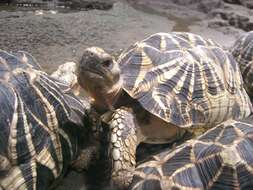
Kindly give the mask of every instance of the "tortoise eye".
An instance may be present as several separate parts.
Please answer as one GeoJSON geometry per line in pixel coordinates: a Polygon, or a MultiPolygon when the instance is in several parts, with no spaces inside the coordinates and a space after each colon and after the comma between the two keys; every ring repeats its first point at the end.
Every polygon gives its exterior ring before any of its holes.
{"type": "Polygon", "coordinates": [[[110,60],[105,60],[107,61],[103,61],[102,64],[104,67],[110,67],[112,63],[112,61],[110,60]]]}

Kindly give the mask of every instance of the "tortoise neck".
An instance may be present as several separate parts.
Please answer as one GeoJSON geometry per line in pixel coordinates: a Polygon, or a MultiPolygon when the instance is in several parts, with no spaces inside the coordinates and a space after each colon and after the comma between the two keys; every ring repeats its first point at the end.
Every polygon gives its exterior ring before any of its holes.
{"type": "Polygon", "coordinates": [[[121,78],[120,78],[112,87],[107,93],[106,98],[107,96],[106,100],[107,99],[110,105],[109,108],[110,110],[114,109],[114,106],[117,101],[119,97],[122,92],[123,82],[121,78]]]}
{"type": "Polygon", "coordinates": [[[96,93],[97,95],[93,98],[95,98],[94,105],[97,111],[101,113],[105,112],[109,110],[114,110],[114,105],[117,101],[121,94],[123,90],[122,89],[123,84],[121,80],[117,81],[110,89],[101,93],[101,92],[96,93]]]}

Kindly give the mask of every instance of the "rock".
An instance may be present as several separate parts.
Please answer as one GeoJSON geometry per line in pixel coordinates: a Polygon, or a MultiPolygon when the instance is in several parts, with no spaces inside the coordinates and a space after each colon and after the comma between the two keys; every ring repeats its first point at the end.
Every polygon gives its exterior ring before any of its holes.
{"type": "Polygon", "coordinates": [[[162,0],[158,0],[154,1],[150,0],[127,0],[130,2],[134,4],[144,5],[149,6],[153,4],[154,4],[157,6],[163,7],[164,8],[173,6],[178,5],[184,7],[189,10],[193,9],[202,12],[207,13],[212,10],[218,8],[223,7],[223,3],[224,4],[222,0],[166,0],[168,1],[162,0]]]}
{"type": "Polygon", "coordinates": [[[253,9],[253,1],[251,0],[239,0],[242,5],[248,8],[253,9]]]}
{"type": "Polygon", "coordinates": [[[202,0],[202,2],[201,0],[197,6],[197,9],[202,12],[207,13],[211,11],[212,10],[223,7],[224,5],[222,1],[220,0],[202,0]]]}
{"type": "Polygon", "coordinates": [[[208,22],[208,26],[212,28],[218,28],[223,27],[230,26],[228,21],[224,20],[220,18],[215,18],[213,19],[208,22]]]}
{"type": "Polygon", "coordinates": [[[251,20],[250,22],[246,23],[245,27],[245,31],[252,31],[253,29],[253,22],[251,20]]]}
{"type": "Polygon", "coordinates": [[[221,0],[172,0],[172,2],[179,5],[188,7],[189,6],[195,7],[198,10],[202,12],[209,12],[211,10],[215,8],[221,7],[223,3],[221,0]]]}
{"type": "Polygon", "coordinates": [[[108,10],[112,8],[114,3],[113,1],[109,0],[105,1],[101,0],[70,0],[69,2],[68,0],[70,7],[70,8],[75,9],[84,9],[88,10],[93,9],[104,10],[108,10]]]}
{"type": "Polygon", "coordinates": [[[222,9],[217,9],[213,11],[209,14],[211,17],[217,18],[217,17],[222,19],[225,20],[229,20],[229,16],[230,18],[233,13],[233,12],[226,11],[222,9]]]}
{"type": "Polygon", "coordinates": [[[208,26],[215,27],[215,25],[220,26],[225,26],[228,22],[228,25],[232,26],[236,28],[243,29],[244,31],[248,31],[252,30],[253,21],[253,17],[251,15],[250,10],[242,6],[236,5],[231,6],[231,5],[225,7],[225,9],[217,9],[211,12],[209,15],[215,19],[217,19],[219,20],[215,22],[211,21],[208,26]],[[220,20],[224,20],[224,22],[223,22],[220,20]]]}
{"type": "Polygon", "coordinates": [[[223,0],[224,2],[234,4],[241,4],[240,0],[223,0]]]}
{"type": "Polygon", "coordinates": [[[253,0],[158,0],[154,1],[150,0],[128,0],[132,4],[137,6],[135,7],[144,7],[150,10],[155,13],[168,16],[169,19],[174,18],[170,16],[176,12],[180,12],[174,19],[184,24],[178,24],[172,29],[179,31],[185,31],[189,30],[187,23],[191,23],[191,25],[193,25],[192,21],[194,17],[199,19],[205,18],[206,20],[207,26],[217,29],[224,28],[224,33],[227,33],[227,28],[232,26],[231,32],[235,29],[242,29],[246,31],[252,30],[252,24],[253,14],[249,8],[253,8],[253,0]],[[200,17],[202,12],[204,16],[200,17]],[[180,19],[184,17],[184,20],[180,19]],[[187,21],[184,23],[182,22],[187,21]],[[185,13],[182,12],[185,11],[185,13]]]}
{"type": "Polygon", "coordinates": [[[173,1],[174,3],[185,6],[189,7],[190,6],[197,10],[201,12],[207,13],[217,8],[223,7],[223,1],[219,0],[187,0],[186,2],[183,0],[178,0],[180,1],[174,0],[173,1]]]}
{"type": "Polygon", "coordinates": [[[238,28],[242,28],[245,29],[245,27],[249,21],[249,18],[245,16],[241,15],[234,13],[236,14],[230,14],[230,17],[228,17],[229,24],[238,28]]]}
{"type": "Polygon", "coordinates": [[[226,3],[235,4],[242,5],[248,8],[253,9],[253,1],[251,0],[222,0],[226,3]]]}

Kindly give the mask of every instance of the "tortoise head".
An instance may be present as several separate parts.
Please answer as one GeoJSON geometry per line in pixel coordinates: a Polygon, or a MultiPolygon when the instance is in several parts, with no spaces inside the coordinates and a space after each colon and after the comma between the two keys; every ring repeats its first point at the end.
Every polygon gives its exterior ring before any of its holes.
{"type": "Polygon", "coordinates": [[[109,54],[102,49],[97,47],[90,47],[85,50],[80,61],[79,62],[77,72],[78,70],[77,76],[78,74],[78,81],[81,87],[93,97],[97,103],[104,104],[109,104],[103,101],[108,101],[108,98],[113,99],[117,94],[121,88],[120,70],[118,64],[115,60],[114,57],[109,54]]]}

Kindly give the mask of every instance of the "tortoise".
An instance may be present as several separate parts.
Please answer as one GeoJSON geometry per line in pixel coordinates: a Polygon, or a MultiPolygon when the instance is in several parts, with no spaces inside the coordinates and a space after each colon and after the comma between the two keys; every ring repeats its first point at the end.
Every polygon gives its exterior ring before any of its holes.
{"type": "Polygon", "coordinates": [[[171,33],[156,33],[132,45],[120,55],[117,61],[109,54],[99,47],[92,47],[85,49],[77,67],[77,80],[80,85],[93,99],[93,106],[101,115],[102,120],[110,127],[109,139],[108,158],[111,165],[111,185],[115,188],[124,189],[129,185],[136,163],[136,148],[141,142],[158,144],[173,142],[182,138],[189,131],[196,137],[208,129],[226,120],[244,118],[252,112],[252,107],[248,95],[243,87],[243,83],[239,67],[231,54],[223,49],[213,41],[191,33],[173,32],[171,33]]]}
{"type": "Polygon", "coordinates": [[[177,147],[173,150],[166,150],[158,154],[153,156],[136,167],[132,183],[130,186],[129,190],[181,190],[185,189],[190,190],[209,190],[214,189],[239,190],[237,189],[246,190],[252,189],[253,185],[253,155],[251,154],[253,150],[253,116],[239,120],[228,120],[221,124],[207,131],[207,132],[195,139],[190,140],[177,147]]]}
{"type": "Polygon", "coordinates": [[[88,167],[89,161],[95,158],[95,150],[90,140],[89,132],[94,118],[90,118],[89,113],[90,106],[88,102],[73,95],[68,85],[58,80],[53,78],[42,71],[38,63],[29,53],[21,51],[14,53],[9,53],[0,49],[0,116],[0,189],[7,190],[30,189],[28,190],[37,189],[45,190],[57,183],[66,172],[68,168],[72,166],[80,169],[88,167]]]}
{"type": "Polygon", "coordinates": [[[242,35],[236,40],[231,49],[231,52],[239,64],[242,74],[245,86],[245,88],[251,99],[252,101],[253,99],[253,32],[251,31],[252,32],[248,32],[242,35]]]}

